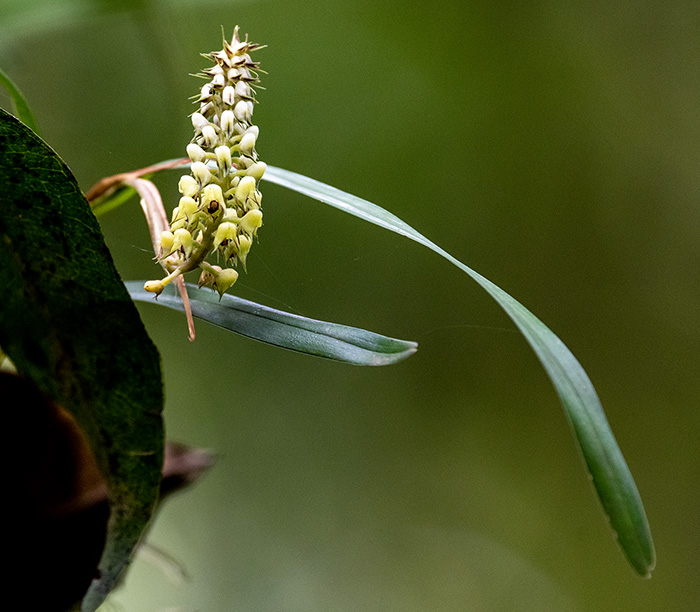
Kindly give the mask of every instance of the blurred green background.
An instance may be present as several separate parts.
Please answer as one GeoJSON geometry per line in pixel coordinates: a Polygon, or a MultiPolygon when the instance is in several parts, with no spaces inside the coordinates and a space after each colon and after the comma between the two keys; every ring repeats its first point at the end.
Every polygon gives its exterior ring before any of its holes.
{"type": "MultiPolygon", "coordinates": [[[[383,205],[521,300],[568,344],[592,377],[645,502],[657,548],[658,566],[649,582],[636,578],[615,546],[585,475],[561,408],[544,372],[509,320],[472,281],[438,257],[409,241],[264,182],[265,224],[235,293],[265,304],[420,342],[416,356],[388,368],[353,368],[257,344],[199,322],[197,342],[189,344],[182,315],[146,304],[138,308],[164,359],[167,437],[214,451],[217,464],[196,487],[168,502],[159,513],[147,540],[183,564],[190,578],[177,582],[140,554],[124,586],[111,600],[114,611],[151,612],[166,609],[218,612],[605,611],[692,611],[700,609],[699,377],[700,331],[700,16],[696,2],[491,2],[261,1],[122,0],[82,1],[1,0],[0,7],[0,64],[29,98],[45,138],[66,160],[86,191],[98,178],[182,155],[191,135],[189,98],[201,83],[188,76],[208,64],[198,53],[217,50],[236,24],[267,48],[256,55],[266,72],[255,117],[262,133],[257,146],[263,161],[317,178],[383,205]]],[[[159,274],[136,200],[99,219],[124,279],[147,279],[159,274]]],[[[176,201],[177,172],[157,177],[169,209],[176,201]]]]}

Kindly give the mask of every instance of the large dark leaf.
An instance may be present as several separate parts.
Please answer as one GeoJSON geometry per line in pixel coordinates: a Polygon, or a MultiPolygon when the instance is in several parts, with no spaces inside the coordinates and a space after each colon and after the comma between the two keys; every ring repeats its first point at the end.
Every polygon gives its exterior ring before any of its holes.
{"type": "MultiPolygon", "coordinates": [[[[0,303],[0,345],[16,366],[19,373],[33,381],[41,391],[72,413],[89,440],[110,491],[110,516],[106,546],[99,564],[99,573],[83,601],[84,611],[96,610],[116,582],[149,519],[158,496],[163,453],[162,392],[159,357],[140,320],[137,311],[115,269],[97,223],[70,170],[46,144],[15,118],[0,110],[0,283],[3,293],[0,303]]],[[[36,585],[42,584],[41,572],[51,572],[51,567],[41,567],[41,552],[37,550],[36,585]]],[[[21,593],[27,607],[32,608],[32,593],[21,593]]],[[[32,441],[29,433],[26,452],[31,452],[32,441]]]]}

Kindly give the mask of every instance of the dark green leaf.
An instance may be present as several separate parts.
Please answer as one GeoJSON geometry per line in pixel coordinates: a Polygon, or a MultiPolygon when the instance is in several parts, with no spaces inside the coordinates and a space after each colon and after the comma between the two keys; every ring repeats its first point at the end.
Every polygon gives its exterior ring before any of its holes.
{"type": "Polygon", "coordinates": [[[529,343],[545,368],[560,398],[605,512],[621,547],[634,570],[641,576],[648,577],[655,564],[655,551],[648,523],[641,499],[631,474],[608,423],[597,395],[586,373],[570,351],[559,338],[528,310],[503,290],[458,260],[398,218],[377,205],[304,176],[279,168],[268,166],[264,179],[298,192],[416,241],[437,253],[466,273],[494,298],[515,323],[529,343]]]}
{"type": "MultiPolygon", "coordinates": [[[[144,330],[137,311],[115,269],[97,223],[70,170],[46,144],[14,117],[0,110],[0,286],[4,289],[0,306],[0,345],[22,375],[33,380],[42,391],[72,413],[86,434],[110,489],[111,508],[107,542],[100,564],[100,577],[93,582],[82,604],[86,612],[97,609],[116,582],[151,515],[157,497],[161,474],[163,445],[161,372],[158,353],[144,330]]],[[[41,584],[41,571],[52,571],[41,566],[41,553],[37,552],[37,585],[41,584]]],[[[31,602],[31,593],[21,595],[31,602]]]]}
{"type": "Polygon", "coordinates": [[[19,90],[10,78],[0,69],[0,83],[9,93],[13,101],[16,116],[28,127],[36,133],[38,133],[38,127],[35,119],[25,99],[19,90]]]}
{"type": "MultiPolygon", "coordinates": [[[[315,320],[274,309],[225,293],[219,302],[219,295],[207,289],[200,289],[188,283],[187,288],[193,315],[228,330],[269,344],[303,353],[352,364],[377,366],[395,363],[413,354],[417,349],[417,343],[390,338],[357,328],[315,320]]],[[[156,304],[184,312],[182,301],[171,284],[155,301],[153,294],[143,290],[143,281],[130,281],[125,284],[133,299],[156,304]]]]}

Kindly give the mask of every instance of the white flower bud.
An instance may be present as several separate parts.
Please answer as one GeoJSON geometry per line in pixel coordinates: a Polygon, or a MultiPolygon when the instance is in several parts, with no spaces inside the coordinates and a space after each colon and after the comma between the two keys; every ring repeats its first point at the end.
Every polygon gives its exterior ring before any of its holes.
{"type": "Polygon", "coordinates": [[[198,208],[198,204],[196,200],[189,196],[184,196],[180,198],[178,206],[178,217],[182,217],[189,218],[196,212],[198,208]]]}
{"type": "Polygon", "coordinates": [[[252,239],[248,236],[244,234],[238,235],[239,251],[239,257],[244,261],[246,256],[250,250],[252,245],[252,239]]]}
{"type": "Polygon", "coordinates": [[[226,110],[221,113],[221,129],[228,139],[233,135],[234,130],[235,118],[235,111],[226,110]]]}
{"type": "Polygon", "coordinates": [[[254,192],[256,188],[256,180],[252,177],[246,176],[241,179],[236,188],[235,195],[236,199],[242,206],[246,201],[250,193],[254,192]]]}
{"type": "Polygon", "coordinates": [[[206,157],[206,153],[201,147],[194,143],[187,144],[186,150],[189,157],[192,161],[203,161],[206,157]]]}
{"type": "Polygon", "coordinates": [[[257,139],[259,135],[259,127],[255,125],[252,125],[246,129],[245,132],[247,134],[254,134],[256,138],[257,139]]]}
{"type": "Polygon", "coordinates": [[[186,227],[188,223],[184,215],[182,215],[175,219],[170,225],[170,229],[174,232],[179,229],[186,227]]]}
{"type": "Polygon", "coordinates": [[[233,112],[237,120],[248,123],[252,117],[252,103],[244,100],[240,100],[235,106],[233,112]]]}
{"type": "Polygon", "coordinates": [[[238,223],[239,221],[236,209],[232,207],[227,207],[223,217],[224,221],[228,221],[234,223],[238,223]]]}
{"type": "Polygon", "coordinates": [[[251,93],[250,85],[245,81],[241,80],[236,83],[235,88],[235,94],[240,97],[245,98],[249,98],[251,93]]]}
{"type": "Polygon", "coordinates": [[[160,236],[159,241],[161,252],[161,256],[163,257],[168,255],[172,252],[174,244],[174,236],[172,232],[168,231],[163,231],[160,236]]]}
{"type": "Polygon", "coordinates": [[[256,142],[256,136],[254,133],[250,133],[246,132],[243,136],[239,144],[239,149],[243,154],[247,155],[251,155],[254,149],[256,142]]]}
{"type": "Polygon", "coordinates": [[[191,165],[192,176],[196,179],[196,183],[200,186],[208,184],[211,180],[212,176],[208,168],[205,163],[201,162],[193,162],[191,165]]]}
{"type": "Polygon", "coordinates": [[[246,169],[252,166],[255,162],[251,157],[245,156],[243,153],[238,159],[236,163],[239,169],[246,169]]]}
{"type": "Polygon", "coordinates": [[[213,147],[216,143],[218,139],[216,131],[212,124],[205,126],[202,130],[202,136],[204,140],[205,145],[209,148],[213,147]]]}
{"type": "Polygon", "coordinates": [[[228,80],[231,81],[236,81],[240,76],[240,70],[237,68],[233,67],[228,71],[227,76],[228,80]]]}
{"type": "Polygon", "coordinates": [[[258,228],[262,226],[262,211],[255,209],[247,212],[240,221],[240,228],[249,235],[253,235],[258,228]]]}
{"type": "Polygon", "coordinates": [[[265,171],[267,167],[266,163],[259,161],[247,168],[246,173],[247,176],[251,176],[257,180],[255,181],[260,181],[263,176],[265,171]]]}
{"type": "Polygon", "coordinates": [[[234,87],[229,85],[225,87],[222,93],[222,97],[223,103],[229,106],[233,106],[235,101],[235,92],[234,87]]]}
{"type": "Polygon", "coordinates": [[[185,257],[189,257],[190,254],[195,244],[190,232],[183,228],[174,231],[174,237],[173,250],[176,250],[182,247],[185,253],[185,257]]]}
{"type": "MultiPolygon", "coordinates": [[[[196,195],[199,190],[199,185],[197,181],[192,176],[188,175],[183,175],[180,179],[178,186],[180,193],[186,196],[193,197],[196,195]]],[[[195,163],[201,163],[200,161],[195,163]]]]}
{"type": "Polygon", "coordinates": [[[240,66],[247,63],[251,63],[251,59],[249,54],[245,53],[247,54],[239,55],[236,57],[232,58],[232,64],[233,63],[240,66]]]}
{"type": "Polygon", "coordinates": [[[221,170],[222,174],[227,174],[230,172],[232,164],[231,149],[227,146],[223,145],[216,148],[215,152],[220,170],[221,170]]]}
{"type": "Polygon", "coordinates": [[[205,84],[201,89],[200,101],[203,102],[207,102],[211,98],[212,94],[211,86],[209,84],[205,84]]]}
{"type": "Polygon", "coordinates": [[[224,240],[232,240],[236,235],[236,226],[234,223],[225,221],[220,224],[217,229],[213,243],[214,249],[218,248],[224,240]]]}
{"type": "Polygon", "coordinates": [[[256,190],[252,193],[251,193],[246,201],[246,205],[248,209],[258,209],[261,207],[262,195],[260,191],[256,190]]]}
{"type": "MultiPolygon", "coordinates": [[[[211,86],[215,89],[224,87],[225,83],[225,79],[223,73],[219,74],[215,74],[211,82],[211,86]]],[[[221,68],[217,66],[219,69],[221,68]]]]}
{"type": "Polygon", "coordinates": [[[195,129],[199,132],[206,126],[209,124],[208,120],[204,116],[204,115],[198,112],[194,112],[191,116],[192,124],[195,129]]]}
{"type": "Polygon", "coordinates": [[[235,283],[238,278],[238,272],[232,268],[221,270],[221,272],[218,275],[214,284],[217,291],[221,297],[225,291],[231,287],[235,283]]]}

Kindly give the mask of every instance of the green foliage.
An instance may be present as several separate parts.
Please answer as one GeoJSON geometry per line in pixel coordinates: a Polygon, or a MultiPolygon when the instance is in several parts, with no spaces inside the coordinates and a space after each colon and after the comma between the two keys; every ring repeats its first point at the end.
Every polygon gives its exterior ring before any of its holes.
{"type": "Polygon", "coordinates": [[[16,116],[28,127],[36,133],[38,133],[38,127],[35,119],[24,97],[11,79],[0,69],[0,84],[5,88],[12,98],[16,116]]]}
{"type": "MultiPolygon", "coordinates": [[[[188,284],[187,288],[193,315],[225,329],[265,343],[299,352],[355,365],[389,365],[405,359],[418,349],[415,343],[391,338],[353,327],[320,321],[270,308],[226,293],[220,298],[210,290],[198,288],[188,284]]],[[[168,286],[155,302],[153,294],[143,290],[143,281],[130,281],[125,284],[134,300],[154,303],[184,312],[184,307],[173,286],[168,286]]]]}
{"type": "Polygon", "coordinates": [[[392,214],[372,203],[309,178],[280,168],[267,167],[266,179],[296,191],[422,244],[464,271],[494,298],[518,327],[540,360],[556,389],[579,446],[606,515],[622,549],[634,570],[641,576],[649,577],[655,563],[655,551],[648,523],[642,502],[632,476],[610,428],[595,390],[586,373],[570,351],[553,332],[528,310],[503,290],[458,260],[392,214]]]}
{"type": "Polygon", "coordinates": [[[0,344],[20,374],[33,380],[39,389],[72,413],[86,434],[109,487],[111,504],[107,544],[99,567],[101,576],[93,583],[82,607],[87,612],[96,609],[116,582],[150,518],[158,494],[163,453],[162,394],[159,357],[140,320],[137,311],[115,269],[97,223],[70,170],[48,146],[16,118],[0,110],[0,260],[0,285],[4,292],[0,305],[0,344]]]}
{"type": "MultiPolygon", "coordinates": [[[[153,295],[144,291],[142,282],[128,282],[126,289],[115,270],[94,217],[72,174],[58,156],[34,134],[37,125],[22,95],[6,75],[0,72],[0,83],[10,92],[19,121],[3,111],[0,115],[0,176],[4,189],[0,194],[0,282],[5,291],[0,306],[0,344],[22,375],[32,379],[40,389],[73,413],[87,435],[111,490],[111,516],[107,544],[100,565],[100,578],[94,582],[82,604],[85,611],[95,610],[117,582],[149,520],[156,502],[163,454],[162,395],[159,358],[138,317],[132,300],[153,302],[153,295]]],[[[575,357],[551,330],[514,298],[392,214],[374,204],[304,176],[280,168],[268,167],[264,178],[420,243],[465,272],[497,301],[532,347],[555,387],[604,510],[625,556],[637,574],[648,577],[655,564],[654,546],[642,502],[633,479],[610,428],[593,385],[575,357]]],[[[384,365],[398,362],[415,352],[417,345],[355,328],[300,317],[225,294],[220,300],[214,293],[187,286],[193,315],[236,333],[279,347],[357,365],[384,365]]],[[[117,207],[131,196],[134,190],[123,185],[95,203],[94,214],[117,207]]],[[[183,311],[186,307],[170,285],[154,304],[183,311]]]]}

